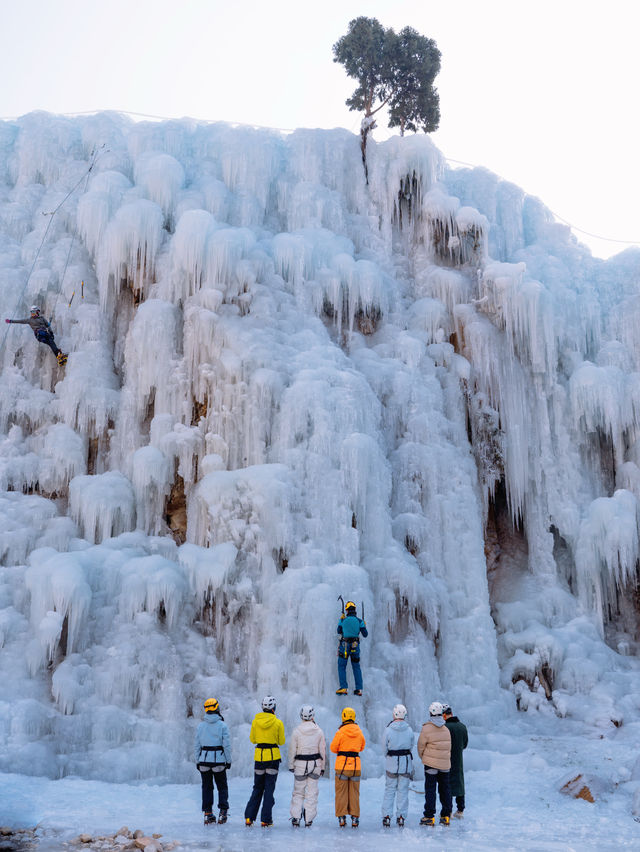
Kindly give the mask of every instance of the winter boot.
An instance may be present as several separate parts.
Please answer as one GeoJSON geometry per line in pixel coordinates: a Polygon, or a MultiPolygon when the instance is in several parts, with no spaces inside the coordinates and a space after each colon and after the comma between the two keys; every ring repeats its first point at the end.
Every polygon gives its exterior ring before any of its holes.
{"type": "Polygon", "coordinates": [[[248,817],[246,817],[245,820],[245,825],[249,827],[253,825],[254,821],[254,820],[248,817]]]}
{"type": "Polygon", "coordinates": [[[433,817],[422,817],[420,821],[420,825],[427,826],[434,826],[435,824],[435,818],[433,817]]]}
{"type": "Polygon", "coordinates": [[[356,689],[353,692],[354,695],[358,696],[362,696],[362,690],[356,689]]]}
{"type": "Polygon", "coordinates": [[[292,827],[299,827],[300,825],[300,820],[296,818],[293,818],[291,819],[292,827]]]}
{"type": "Polygon", "coordinates": [[[308,820],[310,821],[305,821],[305,827],[311,827],[312,825],[313,820],[308,820]]]}
{"type": "Polygon", "coordinates": [[[211,824],[215,824],[216,822],[216,818],[211,811],[205,811],[204,814],[204,824],[206,825],[211,824]]]}
{"type": "Polygon", "coordinates": [[[227,816],[228,812],[227,809],[220,809],[218,818],[218,822],[219,824],[223,824],[227,822],[227,816]]]}
{"type": "Polygon", "coordinates": [[[391,818],[388,815],[383,817],[382,822],[383,827],[390,827],[391,822],[391,818]]]}
{"type": "Polygon", "coordinates": [[[352,828],[358,828],[359,824],[359,818],[352,815],[351,820],[351,824],[352,828]]]}
{"type": "Polygon", "coordinates": [[[348,690],[345,688],[340,688],[336,690],[336,695],[346,695],[348,694],[348,690]]]}
{"type": "Polygon", "coordinates": [[[439,822],[441,826],[442,825],[448,826],[450,823],[450,816],[446,816],[442,815],[441,814],[439,822]]]}
{"type": "Polygon", "coordinates": [[[397,826],[401,828],[404,827],[405,821],[403,816],[398,816],[396,822],[397,822],[397,826]]]}
{"type": "Polygon", "coordinates": [[[261,827],[266,828],[271,827],[273,826],[273,822],[266,822],[262,821],[261,823],[261,827]]]}
{"type": "Polygon", "coordinates": [[[462,819],[464,814],[462,813],[464,812],[459,810],[454,813],[454,817],[458,819],[462,819]]]}
{"type": "Polygon", "coordinates": [[[338,819],[339,823],[339,827],[344,828],[346,825],[346,816],[339,816],[338,819]]]}
{"type": "Polygon", "coordinates": [[[56,356],[58,364],[61,366],[63,366],[67,363],[68,355],[62,352],[58,352],[57,356],[56,356]]]}

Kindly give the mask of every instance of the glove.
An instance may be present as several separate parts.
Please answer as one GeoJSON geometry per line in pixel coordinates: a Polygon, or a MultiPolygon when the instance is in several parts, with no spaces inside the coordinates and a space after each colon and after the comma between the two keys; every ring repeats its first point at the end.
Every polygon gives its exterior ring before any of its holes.
{"type": "MultiPolygon", "coordinates": [[[[340,617],[340,620],[344,620],[346,616],[345,613],[342,613],[340,617]]],[[[8,319],[7,322],[9,321],[8,319]]]]}
{"type": "Polygon", "coordinates": [[[320,776],[323,777],[325,772],[325,771],[323,768],[320,773],[320,776]]]}
{"type": "Polygon", "coordinates": [[[225,769],[227,769],[227,770],[231,768],[231,763],[226,763],[225,765],[225,769]]]}
{"type": "Polygon", "coordinates": [[[8,318],[6,318],[5,321],[6,323],[10,323],[12,321],[8,318]]]}
{"type": "Polygon", "coordinates": [[[294,773],[294,768],[290,768],[289,771],[292,773],[294,773]]]}

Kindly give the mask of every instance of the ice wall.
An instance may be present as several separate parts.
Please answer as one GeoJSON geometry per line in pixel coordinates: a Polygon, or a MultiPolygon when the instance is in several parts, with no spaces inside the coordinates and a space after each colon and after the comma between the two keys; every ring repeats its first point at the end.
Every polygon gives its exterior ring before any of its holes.
{"type": "Polygon", "coordinates": [[[369,148],[369,185],[364,182],[358,138],[344,131],[297,131],[289,135],[198,122],[132,123],[112,113],[71,120],[40,114],[0,125],[0,299],[6,316],[23,316],[34,301],[42,305],[69,360],[64,372],[24,326],[5,326],[0,344],[0,500],[6,520],[0,532],[0,675],[8,686],[0,699],[0,767],[17,771],[123,779],[191,779],[190,742],[205,697],[216,695],[234,732],[237,771],[250,771],[247,728],[263,692],[274,693],[289,730],[302,702],[311,701],[327,733],[337,725],[336,634],[340,594],[363,605],[370,634],[362,646],[366,688],[357,710],[371,740],[367,772],[382,771],[378,743],[394,702],[403,701],[417,729],[431,699],[445,697],[472,722],[516,707],[586,715],[585,684],[632,708],[633,689],[621,700],[608,679],[611,670],[636,671],[638,618],[629,591],[637,581],[639,472],[635,297],[640,259],[633,251],[607,263],[595,262],[537,202],[482,170],[449,172],[427,137],[396,138],[369,148]]]}

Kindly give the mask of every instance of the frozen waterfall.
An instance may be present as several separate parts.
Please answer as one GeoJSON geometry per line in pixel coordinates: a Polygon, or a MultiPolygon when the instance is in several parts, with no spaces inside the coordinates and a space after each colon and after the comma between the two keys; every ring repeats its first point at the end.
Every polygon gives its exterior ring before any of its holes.
{"type": "MultiPolygon", "coordinates": [[[[37,113],[0,125],[0,298],[5,317],[24,317],[31,303],[40,303],[69,359],[64,371],[24,325],[4,325],[0,351],[0,769],[28,774],[178,781],[191,778],[190,746],[203,699],[216,695],[235,738],[243,744],[260,695],[273,692],[288,731],[302,702],[313,701],[319,723],[330,731],[342,703],[335,694],[338,594],[363,604],[370,637],[363,641],[363,724],[370,742],[367,773],[383,771],[379,743],[392,704],[402,700],[416,726],[433,698],[447,698],[471,724],[517,710],[580,717],[638,715],[640,430],[640,252],[630,250],[607,262],[595,260],[538,201],[482,169],[451,171],[428,138],[415,136],[369,145],[369,185],[365,184],[358,137],[341,130],[280,133],[194,122],[138,123],[107,113],[72,119],[37,113]]],[[[236,768],[248,774],[252,751],[237,745],[236,768]]]]}

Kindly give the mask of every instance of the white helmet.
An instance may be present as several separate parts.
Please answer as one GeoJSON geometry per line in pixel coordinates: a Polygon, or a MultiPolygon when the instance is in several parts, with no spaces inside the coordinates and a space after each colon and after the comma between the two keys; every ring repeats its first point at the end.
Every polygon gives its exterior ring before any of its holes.
{"type": "Polygon", "coordinates": [[[276,707],[276,700],[272,695],[268,695],[263,698],[262,703],[262,709],[265,711],[275,711],[276,707]]]}
{"type": "Polygon", "coordinates": [[[35,313],[39,314],[40,312],[40,307],[36,305],[32,305],[34,306],[31,306],[30,311],[32,314],[35,313]]]}
{"type": "Polygon", "coordinates": [[[313,706],[309,704],[304,704],[300,709],[300,718],[304,721],[308,721],[314,719],[315,712],[313,706]]]}
{"type": "Polygon", "coordinates": [[[440,701],[435,701],[430,704],[429,708],[429,712],[430,716],[442,716],[443,712],[443,705],[440,701]]]}
{"type": "Polygon", "coordinates": [[[394,720],[404,720],[407,714],[407,708],[402,704],[396,704],[393,709],[393,716],[394,720]]]}

